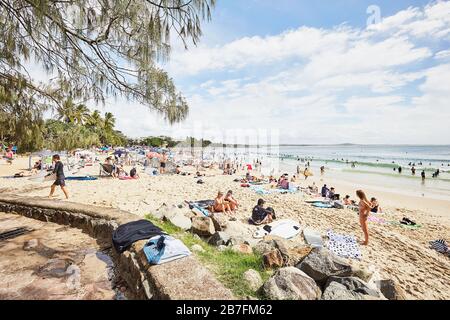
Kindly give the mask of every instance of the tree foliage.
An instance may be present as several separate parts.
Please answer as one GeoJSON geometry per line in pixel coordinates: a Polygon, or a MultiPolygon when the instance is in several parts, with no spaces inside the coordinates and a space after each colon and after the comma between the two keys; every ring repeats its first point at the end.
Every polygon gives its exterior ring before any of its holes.
{"type": "Polygon", "coordinates": [[[61,101],[66,101],[69,96],[78,101],[86,101],[90,99],[96,102],[103,102],[107,96],[121,96],[147,105],[160,113],[171,123],[183,120],[189,111],[185,98],[177,91],[172,80],[158,65],[158,61],[166,61],[170,51],[170,35],[175,33],[187,46],[189,42],[197,43],[201,35],[201,21],[210,19],[210,11],[216,0],[69,0],[65,1],[53,0],[0,0],[0,92],[0,96],[18,86],[28,92],[32,99],[53,106],[61,106],[61,101]],[[35,62],[42,66],[52,79],[49,83],[41,83],[34,81],[28,72],[27,65],[35,62]]]}

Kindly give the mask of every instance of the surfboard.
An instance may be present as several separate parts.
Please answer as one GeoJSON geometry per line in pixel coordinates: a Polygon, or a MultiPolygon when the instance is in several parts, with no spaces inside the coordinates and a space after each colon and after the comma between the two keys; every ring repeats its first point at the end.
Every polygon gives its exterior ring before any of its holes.
{"type": "Polygon", "coordinates": [[[323,247],[323,240],[319,232],[316,231],[311,228],[305,228],[303,231],[304,239],[305,237],[306,242],[314,248],[319,248],[323,247]]]}
{"type": "Polygon", "coordinates": [[[272,229],[270,233],[270,235],[281,237],[285,239],[289,239],[293,238],[298,235],[301,231],[301,226],[296,222],[292,220],[282,220],[271,224],[272,229]]]}

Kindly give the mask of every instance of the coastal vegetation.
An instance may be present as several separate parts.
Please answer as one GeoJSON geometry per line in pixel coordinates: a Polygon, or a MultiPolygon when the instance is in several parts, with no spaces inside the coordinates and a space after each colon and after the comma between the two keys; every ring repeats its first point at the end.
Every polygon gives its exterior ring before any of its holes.
{"type": "Polygon", "coordinates": [[[105,102],[108,97],[121,98],[143,104],[161,115],[170,124],[185,120],[189,110],[185,99],[167,73],[159,67],[157,63],[168,60],[171,47],[171,35],[175,34],[185,46],[197,44],[202,33],[201,22],[209,19],[216,0],[162,0],[157,2],[145,0],[81,0],[63,1],[41,0],[6,0],[0,2],[0,67],[0,140],[17,144],[22,151],[32,151],[51,146],[55,149],[69,149],[91,145],[95,143],[120,144],[127,138],[114,129],[114,120],[111,114],[105,114],[103,118],[98,111],[88,114],[88,110],[80,101],[91,101],[97,105],[105,102]],[[56,111],[58,119],[45,120],[43,115],[48,111],[56,111]]]}
{"type": "Polygon", "coordinates": [[[255,291],[248,287],[243,279],[243,273],[250,269],[256,270],[260,275],[264,282],[271,276],[271,272],[264,269],[263,263],[261,255],[253,254],[244,254],[235,252],[230,249],[220,252],[217,248],[207,244],[193,234],[182,230],[171,223],[167,221],[162,221],[149,214],[146,218],[167,233],[181,240],[187,247],[191,248],[195,245],[199,245],[203,248],[203,252],[197,252],[196,255],[202,263],[204,263],[208,268],[214,272],[218,279],[238,297],[244,298],[250,296],[264,298],[260,293],[255,291]]]}

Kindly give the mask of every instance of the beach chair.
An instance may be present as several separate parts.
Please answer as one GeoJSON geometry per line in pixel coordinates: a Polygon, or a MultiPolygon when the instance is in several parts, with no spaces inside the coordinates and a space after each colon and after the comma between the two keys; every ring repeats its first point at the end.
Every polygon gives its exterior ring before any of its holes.
{"type": "Polygon", "coordinates": [[[100,164],[100,171],[99,176],[111,176],[113,175],[114,169],[113,165],[105,164],[100,164]]]}

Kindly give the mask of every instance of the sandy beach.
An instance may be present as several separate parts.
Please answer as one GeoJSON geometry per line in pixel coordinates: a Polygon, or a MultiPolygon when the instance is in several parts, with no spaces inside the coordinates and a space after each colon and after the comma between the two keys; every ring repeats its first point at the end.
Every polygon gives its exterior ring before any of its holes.
{"type": "MultiPolygon", "coordinates": [[[[377,197],[386,213],[378,216],[388,221],[399,221],[405,216],[424,226],[416,231],[395,225],[374,223],[369,224],[371,242],[369,246],[361,248],[363,258],[360,262],[353,260],[352,264],[360,264],[365,267],[375,267],[383,277],[395,279],[405,291],[408,299],[450,299],[450,260],[445,256],[429,248],[429,241],[444,238],[449,239],[450,231],[450,203],[446,201],[403,196],[367,190],[368,195],[377,197]]],[[[95,181],[67,181],[71,201],[99,206],[119,208],[128,211],[141,217],[156,210],[164,204],[177,205],[187,200],[198,200],[213,199],[218,191],[232,190],[241,205],[236,215],[238,221],[230,222],[230,227],[238,229],[250,236],[257,228],[247,223],[251,210],[261,196],[233,181],[245,175],[244,170],[233,176],[223,176],[219,170],[204,171],[204,184],[197,184],[193,176],[168,175],[153,177],[148,176],[139,169],[140,180],[123,181],[106,177],[95,181]]],[[[354,211],[343,209],[317,209],[304,201],[309,197],[299,192],[294,194],[280,194],[263,196],[268,205],[274,208],[279,219],[289,218],[299,221],[302,227],[312,227],[324,234],[331,228],[336,232],[354,235],[361,239],[363,235],[359,225],[358,216],[354,211]]],[[[48,196],[51,182],[34,182],[26,178],[8,179],[1,178],[0,183],[0,192],[16,194],[21,196],[44,197],[48,196]]],[[[336,188],[338,193],[353,195],[358,186],[350,186],[338,181],[327,181],[326,177],[315,176],[311,181],[300,181],[300,185],[305,187],[313,181],[320,187],[325,183],[336,188]]],[[[0,164],[0,176],[8,176],[28,167],[28,158],[23,157],[15,160],[13,165],[0,164]]],[[[99,175],[99,164],[82,169],[75,175],[99,175]]],[[[56,198],[64,201],[62,191],[57,189],[56,198]]],[[[195,169],[187,166],[184,171],[194,173],[195,169]]],[[[293,241],[304,241],[299,237],[293,241]]],[[[68,171],[65,176],[71,176],[68,171]]]]}

